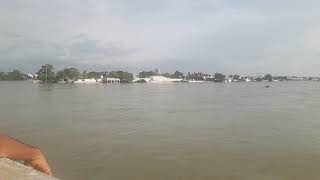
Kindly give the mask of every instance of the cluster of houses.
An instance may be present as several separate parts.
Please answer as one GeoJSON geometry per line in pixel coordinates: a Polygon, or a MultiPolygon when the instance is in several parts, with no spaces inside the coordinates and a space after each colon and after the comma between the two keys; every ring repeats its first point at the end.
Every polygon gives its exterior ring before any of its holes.
{"type": "MultiPolygon", "coordinates": [[[[230,76],[225,76],[223,81],[221,81],[226,83],[237,82],[273,82],[294,81],[320,81],[320,77],[306,77],[286,76],[280,76],[267,78],[264,76],[246,76],[232,75],[228,75],[230,76]]],[[[137,77],[132,81],[135,82],[158,83],[182,82],[191,82],[189,83],[196,82],[211,82],[216,81],[216,77],[212,75],[203,75],[199,77],[195,78],[188,78],[184,77],[178,78],[171,78],[165,77],[159,74],[156,74],[156,75],[145,78],[139,78],[137,77]]]]}
{"type": "Polygon", "coordinates": [[[93,78],[89,79],[78,79],[73,82],[73,83],[78,84],[87,84],[102,83],[111,83],[116,84],[120,83],[121,80],[118,78],[104,78],[102,75],[101,77],[97,79],[93,78]]]}
{"type": "MultiPolygon", "coordinates": [[[[71,83],[78,84],[91,84],[104,83],[108,83],[117,84],[121,82],[122,81],[118,78],[105,78],[102,76],[99,78],[92,78],[78,79],[70,81],[68,81],[68,82],[64,80],[56,82],[59,84],[71,83]]],[[[38,80],[37,79],[37,74],[27,74],[29,79],[34,79],[33,82],[35,83],[39,83],[42,81],[38,80]]]]}
{"type": "Polygon", "coordinates": [[[103,83],[113,83],[115,84],[120,83],[120,79],[118,78],[106,78],[100,77],[102,78],[94,79],[96,78],[86,79],[78,79],[74,81],[73,82],[73,83],[78,84],[88,84],[103,83]]]}
{"type": "Polygon", "coordinates": [[[136,77],[133,81],[135,83],[143,82],[146,83],[165,83],[178,82],[182,82],[186,81],[184,79],[176,78],[170,78],[159,75],[154,75],[156,76],[152,76],[144,78],[140,78],[136,77]]]}

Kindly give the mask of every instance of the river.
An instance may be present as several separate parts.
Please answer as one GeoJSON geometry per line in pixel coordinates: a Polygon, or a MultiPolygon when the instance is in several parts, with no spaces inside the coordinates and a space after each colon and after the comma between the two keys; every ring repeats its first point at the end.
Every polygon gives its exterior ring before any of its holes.
{"type": "Polygon", "coordinates": [[[52,85],[34,84],[30,82],[0,82],[0,131],[4,133],[41,148],[46,155],[56,176],[64,180],[87,180],[96,179],[125,180],[286,180],[319,180],[320,173],[320,82],[243,83],[184,83],[162,84],[138,84],[52,85]],[[267,84],[271,88],[264,88],[267,84]]]}

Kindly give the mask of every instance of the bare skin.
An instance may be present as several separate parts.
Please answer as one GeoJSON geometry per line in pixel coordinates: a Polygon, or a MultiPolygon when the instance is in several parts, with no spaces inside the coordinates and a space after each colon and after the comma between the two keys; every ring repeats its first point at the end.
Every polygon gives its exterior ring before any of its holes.
{"type": "Polygon", "coordinates": [[[28,145],[21,142],[5,135],[0,134],[0,158],[7,158],[13,160],[25,161],[24,162],[24,164],[44,173],[52,177],[52,173],[49,165],[46,159],[42,153],[39,149],[28,145]]]}

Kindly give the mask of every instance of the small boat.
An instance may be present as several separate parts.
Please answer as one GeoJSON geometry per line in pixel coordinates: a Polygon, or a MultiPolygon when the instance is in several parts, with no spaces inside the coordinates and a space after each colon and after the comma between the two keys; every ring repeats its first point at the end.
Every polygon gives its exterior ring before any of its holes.
{"type": "Polygon", "coordinates": [[[265,88],[269,88],[271,86],[268,85],[266,86],[265,87],[265,88]]]}

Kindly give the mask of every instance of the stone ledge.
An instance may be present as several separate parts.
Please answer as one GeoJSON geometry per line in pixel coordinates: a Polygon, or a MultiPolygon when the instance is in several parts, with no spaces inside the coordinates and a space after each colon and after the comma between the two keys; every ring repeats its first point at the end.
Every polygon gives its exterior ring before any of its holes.
{"type": "Polygon", "coordinates": [[[0,158],[0,179],[3,180],[60,180],[56,178],[48,176],[42,173],[37,171],[30,167],[24,166],[24,165],[14,161],[4,158],[0,158]]]}

